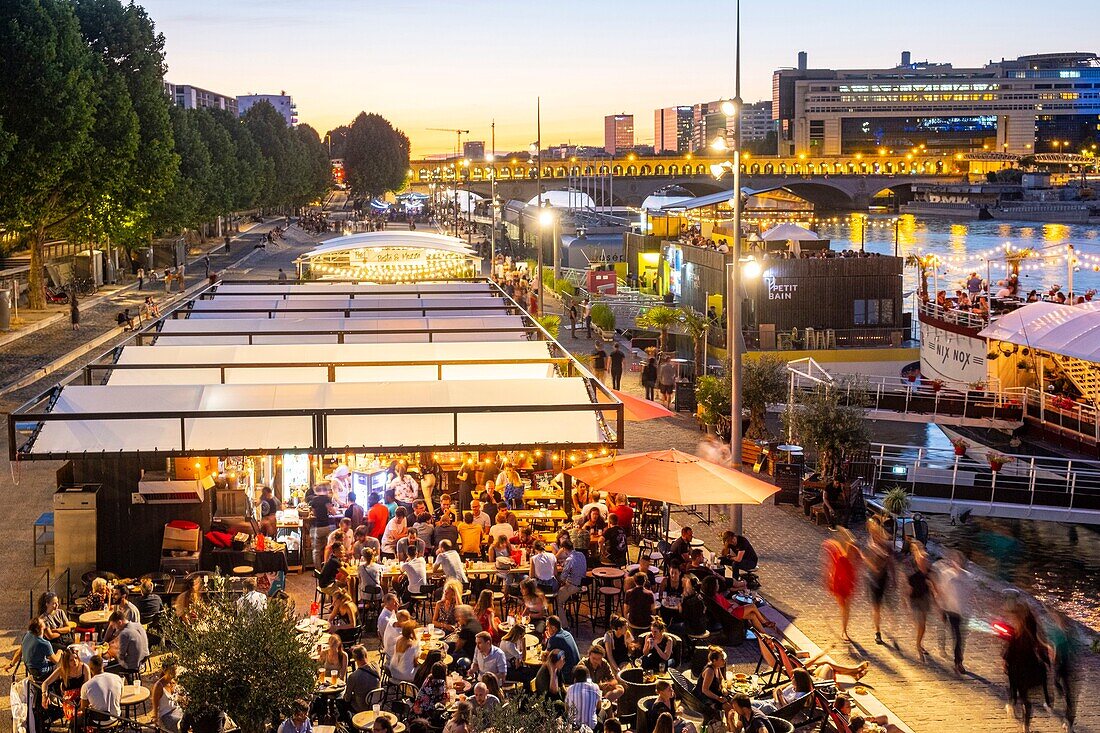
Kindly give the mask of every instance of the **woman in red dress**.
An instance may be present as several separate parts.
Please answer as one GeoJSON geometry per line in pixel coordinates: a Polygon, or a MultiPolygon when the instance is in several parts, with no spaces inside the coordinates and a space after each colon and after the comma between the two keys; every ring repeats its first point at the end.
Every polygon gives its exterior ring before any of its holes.
{"type": "Polygon", "coordinates": [[[841,527],[835,538],[830,538],[823,543],[824,577],[827,590],[832,594],[840,609],[842,636],[846,641],[851,641],[848,631],[851,601],[857,585],[859,552],[850,533],[841,527]]]}

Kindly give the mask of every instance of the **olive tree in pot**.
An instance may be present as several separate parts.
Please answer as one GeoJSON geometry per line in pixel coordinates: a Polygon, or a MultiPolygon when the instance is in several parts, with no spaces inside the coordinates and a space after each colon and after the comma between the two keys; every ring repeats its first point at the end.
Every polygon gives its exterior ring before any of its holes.
{"type": "Polygon", "coordinates": [[[728,377],[720,377],[708,375],[698,377],[696,381],[695,392],[700,418],[708,432],[715,432],[723,418],[728,418],[731,407],[731,383],[728,377]]]}
{"type": "Polygon", "coordinates": [[[704,349],[707,334],[711,323],[704,314],[699,313],[688,307],[680,308],[680,323],[686,333],[692,340],[696,374],[703,375],[705,371],[706,355],[704,349]]]}
{"type": "Polygon", "coordinates": [[[816,453],[818,470],[822,476],[829,478],[834,477],[844,451],[865,448],[870,442],[864,407],[857,402],[849,401],[847,386],[852,383],[851,396],[865,393],[853,379],[839,379],[831,385],[817,385],[811,390],[802,394],[796,406],[784,413],[784,422],[799,444],[816,453]]]}
{"type": "Polygon", "coordinates": [[[237,603],[218,578],[199,619],[182,619],[171,613],[166,616],[163,629],[165,642],[177,659],[180,670],[179,683],[187,691],[185,710],[198,717],[219,710],[228,715],[244,733],[263,733],[271,720],[277,720],[293,701],[310,697],[317,687],[316,666],[309,654],[309,642],[303,641],[295,627],[297,620],[290,606],[282,600],[270,598],[264,607],[237,603]]]}
{"type": "Polygon", "coordinates": [[[765,420],[768,405],[784,401],[787,397],[789,378],[785,361],[773,355],[766,354],[754,359],[748,359],[743,362],[741,381],[742,404],[749,413],[749,425],[744,438],[758,440],[767,438],[769,434],[765,420]]]}

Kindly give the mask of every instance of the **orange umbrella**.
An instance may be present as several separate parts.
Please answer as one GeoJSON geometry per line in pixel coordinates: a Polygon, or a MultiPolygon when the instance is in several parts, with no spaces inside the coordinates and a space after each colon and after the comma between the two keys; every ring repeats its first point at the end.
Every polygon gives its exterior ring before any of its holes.
{"type": "MultiPolygon", "coordinates": [[[[624,419],[629,422],[639,422],[659,418],[674,416],[673,412],[654,402],[633,396],[617,390],[610,390],[622,403],[624,407],[624,419]]],[[[605,403],[611,403],[603,391],[597,389],[598,402],[605,403]]]]}
{"type": "Polygon", "coordinates": [[[777,491],[778,487],[755,477],[671,448],[667,450],[598,458],[567,470],[568,474],[588,484],[593,489],[681,505],[720,504],[759,504],[777,491]]]}

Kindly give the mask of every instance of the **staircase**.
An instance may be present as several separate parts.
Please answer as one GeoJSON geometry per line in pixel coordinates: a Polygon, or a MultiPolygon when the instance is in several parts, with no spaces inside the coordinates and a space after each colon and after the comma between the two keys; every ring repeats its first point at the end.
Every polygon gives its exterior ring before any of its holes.
{"type": "Polygon", "coordinates": [[[1063,372],[1073,383],[1081,393],[1085,400],[1095,404],[1100,396],[1100,370],[1088,362],[1075,358],[1052,354],[1053,359],[1063,372]]]}

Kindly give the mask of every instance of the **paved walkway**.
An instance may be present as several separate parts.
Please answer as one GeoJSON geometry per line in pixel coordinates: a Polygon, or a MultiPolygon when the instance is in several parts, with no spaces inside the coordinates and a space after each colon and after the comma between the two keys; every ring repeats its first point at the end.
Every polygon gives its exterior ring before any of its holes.
{"type": "MultiPolygon", "coordinates": [[[[912,620],[905,601],[894,593],[884,619],[886,646],[875,644],[869,601],[862,590],[856,600],[850,625],[851,645],[841,639],[836,605],[821,584],[820,544],[831,535],[827,528],[812,525],[796,507],[777,507],[770,503],[744,509],[744,528],[761,558],[762,594],[814,642],[843,664],[870,660],[872,670],[861,682],[908,726],[921,733],[972,731],[1015,733],[1020,725],[1006,714],[1007,687],[1000,658],[1001,642],[990,631],[990,624],[997,616],[1003,584],[992,579],[976,578],[966,655],[967,677],[957,677],[952,670],[950,636],[939,619],[930,619],[924,645],[930,653],[927,663],[921,663],[916,653],[912,620]]],[[[675,447],[693,453],[702,437],[694,418],[683,412],[676,417],[626,425],[625,452],[675,447]]],[[[1094,694],[1100,687],[1100,656],[1088,654],[1082,657],[1077,731],[1100,731],[1100,704],[1094,694]]],[[[691,525],[710,547],[717,547],[728,523],[715,509],[715,523],[708,527],[684,511],[673,513],[675,521],[691,525]]],[[[575,354],[592,353],[595,341],[571,337],[565,317],[558,341],[575,354]]],[[[1062,731],[1062,719],[1037,705],[1033,731],[1062,731]]],[[[629,364],[622,379],[622,390],[642,397],[639,372],[629,372],[629,364]]],[[[560,313],[560,307],[547,301],[547,311],[560,313]]],[[[1055,713],[1062,713],[1062,703],[1056,700],[1055,713]]]]}

